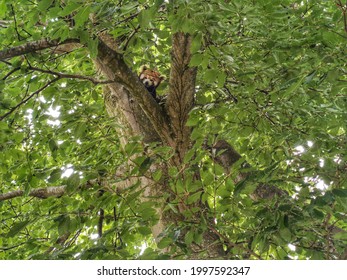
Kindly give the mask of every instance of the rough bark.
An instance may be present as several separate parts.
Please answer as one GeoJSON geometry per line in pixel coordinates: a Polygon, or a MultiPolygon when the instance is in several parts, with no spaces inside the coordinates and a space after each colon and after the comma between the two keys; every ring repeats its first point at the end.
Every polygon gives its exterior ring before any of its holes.
{"type": "Polygon", "coordinates": [[[68,39],[64,41],[60,42],[60,40],[58,39],[52,40],[46,39],[42,39],[42,40],[30,42],[26,44],[10,48],[0,51],[0,59],[6,59],[22,55],[39,51],[44,50],[48,48],[59,47],[57,46],[64,45],[74,43],[79,43],[79,39],[68,39]]]}
{"type": "Polygon", "coordinates": [[[191,128],[186,125],[190,112],[194,105],[195,86],[197,69],[194,67],[189,67],[191,57],[190,48],[192,39],[190,35],[180,32],[173,35],[172,54],[171,52],[172,58],[170,77],[169,83],[170,87],[166,104],[167,111],[170,118],[171,124],[175,139],[173,148],[175,149],[180,162],[182,162],[184,156],[189,147],[191,142],[190,140],[191,128]]]}
{"type": "MultiPolygon", "coordinates": [[[[58,186],[54,187],[51,187],[35,189],[29,192],[28,196],[30,196],[40,198],[57,197],[61,196],[65,193],[66,189],[66,186],[58,186]]],[[[0,201],[8,200],[17,197],[22,196],[24,195],[24,191],[20,190],[16,190],[11,192],[0,194],[0,201]]]]}

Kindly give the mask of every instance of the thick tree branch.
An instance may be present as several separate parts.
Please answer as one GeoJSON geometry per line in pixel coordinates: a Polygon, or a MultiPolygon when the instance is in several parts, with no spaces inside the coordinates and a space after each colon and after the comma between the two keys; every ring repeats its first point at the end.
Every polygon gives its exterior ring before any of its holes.
{"type": "MultiPolygon", "coordinates": [[[[44,188],[40,188],[34,189],[29,192],[28,196],[44,199],[50,197],[59,197],[65,194],[67,186],[65,185],[61,185],[63,186],[53,186],[44,188]]],[[[24,194],[26,193],[22,190],[18,190],[14,191],[11,191],[7,193],[0,193],[0,201],[2,201],[7,200],[26,195],[24,194]]],[[[88,189],[94,186],[95,185],[99,185],[99,179],[95,179],[91,180],[86,182],[86,183],[79,186],[78,189],[88,189]]]]}
{"type": "Polygon", "coordinates": [[[0,28],[7,28],[8,26],[11,22],[12,21],[6,20],[0,20],[0,28]]]}
{"type": "Polygon", "coordinates": [[[79,43],[79,39],[67,39],[61,42],[60,41],[59,39],[52,40],[46,39],[42,39],[42,40],[30,42],[26,43],[26,44],[10,48],[0,51],[0,60],[6,59],[26,54],[50,48],[55,47],[66,44],[75,43],[79,43]]]}
{"type": "MultiPolygon", "coordinates": [[[[230,173],[231,168],[236,162],[242,158],[240,154],[225,140],[218,140],[212,148],[215,150],[214,153],[215,155],[214,160],[221,165],[225,169],[227,173],[230,173]]],[[[256,189],[251,195],[251,198],[255,200],[260,199],[270,199],[276,196],[284,196],[289,194],[275,186],[266,184],[259,184],[256,189]]],[[[246,178],[253,173],[247,172],[242,172],[236,177],[238,182],[246,178]]],[[[249,164],[245,162],[243,165],[247,168],[249,168],[249,164]]]]}
{"type": "Polygon", "coordinates": [[[231,166],[235,163],[240,159],[241,159],[241,155],[236,151],[233,148],[227,141],[223,140],[219,140],[213,145],[212,149],[214,150],[214,154],[218,156],[214,156],[215,161],[222,165],[225,170],[229,173],[231,166]]]}
{"type": "MultiPolygon", "coordinates": [[[[42,199],[50,197],[58,197],[64,195],[64,194],[66,190],[66,186],[57,186],[53,187],[49,187],[45,188],[34,189],[27,195],[30,196],[40,198],[42,199]]],[[[0,201],[8,200],[13,198],[22,196],[25,194],[23,190],[16,190],[18,191],[14,191],[6,193],[0,194],[0,201]]]]}

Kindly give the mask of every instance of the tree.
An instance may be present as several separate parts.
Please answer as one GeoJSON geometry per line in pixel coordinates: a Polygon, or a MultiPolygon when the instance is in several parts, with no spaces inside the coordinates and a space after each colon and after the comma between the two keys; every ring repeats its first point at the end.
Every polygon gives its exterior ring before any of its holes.
{"type": "Polygon", "coordinates": [[[152,1],[83,1],[53,0],[31,1],[18,0],[11,3],[0,1],[1,28],[0,65],[0,175],[1,188],[0,197],[1,221],[0,258],[5,259],[154,259],[180,258],[203,259],[346,259],[347,224],[346,147],[347,74],[346,70],[347,4],[340,1],[250,1],[152,1]],[[148,64],[168,77],[157,90],[165,101],[158,105],[137,77],[137,69],[143,64],[148,64]]]}

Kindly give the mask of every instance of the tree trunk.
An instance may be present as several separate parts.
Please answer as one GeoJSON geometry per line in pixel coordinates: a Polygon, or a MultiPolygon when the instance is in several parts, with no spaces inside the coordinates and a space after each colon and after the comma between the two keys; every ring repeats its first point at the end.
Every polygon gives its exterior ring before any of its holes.
{"type": "MultiPolygon", "coordinates": [[[[106,34],[100,39],[98,56],[95,62],[97,67],[105,78],[115,82],[104,86],[104,97],[107,110],[110,116],[114,117],[122,126],[116,130],[121,139],[121,143],[125,145],[130,136],[142,136],[144,144],[159,142],[172,148],[175,153],[169,163],[180,169],[185,154],[191,145],[190,137],[191,129],[185,125],[194,104],[196,69],[189,66],[191,56],[190,51],[191,38],[189,34],[177,33],[173,35],[172,62],[169,83],[170,88],[167,97],[165,108],[161,108],[147,91],[138,78],[125,64],[120,54],[117,53],[116,45],[106,34]]],[[[158,241],[158,236],[168,225],[177,223],[183,216],[178,214],[163,214],[163,210],[166,203],[163,198],[165,193],[171,193],[167,186],[163,182],[160,187],[147,178],[135,178],[141,181],[141,185],[147,190],[143,193],[143,200],[157,198],[158,206],[157,212],[160,218],[156,226],[152,228],[153,235],[158,241]]],[[[193,253],[189,257],[193,259],[204,258],[221,258],[224,254],[223,248],[218,236],[213,232],[208,230],[204,233],[202,243],[192,246],[193,253]]],[[[133,179],[127,179],[121,187],[125,188],[135,183],[133,179]]],[[[166,174],[167,165],[156,166],[151,165],[151,171],[162,168],[166,174]]],[[[207,207],[202,204],[198,207],[207,207]]]]}

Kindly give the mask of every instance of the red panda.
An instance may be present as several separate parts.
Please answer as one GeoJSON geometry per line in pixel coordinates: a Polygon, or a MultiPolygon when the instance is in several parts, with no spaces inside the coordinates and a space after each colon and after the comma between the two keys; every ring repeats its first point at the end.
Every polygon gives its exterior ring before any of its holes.
{"type": "Polygon", "coordinates": [[[158,101],[157,98],[156,93],[156,89],[164,79],[164,76],[160,75],[160,73],[154,70],[149,69],[148,66],[144,65],[140,68],[139,78],[140,80],[144,85],[150,94],[158,101]]]}

